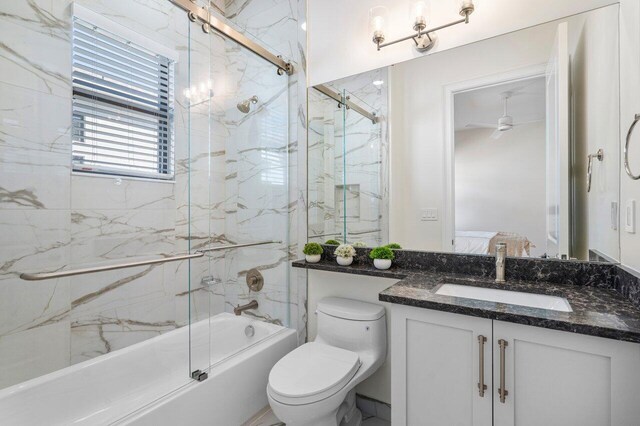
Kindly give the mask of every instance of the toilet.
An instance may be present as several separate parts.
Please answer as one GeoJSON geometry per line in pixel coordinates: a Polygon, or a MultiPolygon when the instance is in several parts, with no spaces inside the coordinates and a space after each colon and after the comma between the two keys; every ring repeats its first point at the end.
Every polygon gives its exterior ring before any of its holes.
{"type": "Polygon", "coordinates": [[[387,332],[385,310],[382,306],[355,300],[335,297],[328,297],[319,301],[317,307],[317,336],[314,342],[307,343],[294,350],[278,361],[270,372],[267,389],[269,403],[275,415],[288,426],[356,426],[361,424],[362,415],[356,407],[355,386],[372,375],[384,362],[387,354],[387,332]]]}

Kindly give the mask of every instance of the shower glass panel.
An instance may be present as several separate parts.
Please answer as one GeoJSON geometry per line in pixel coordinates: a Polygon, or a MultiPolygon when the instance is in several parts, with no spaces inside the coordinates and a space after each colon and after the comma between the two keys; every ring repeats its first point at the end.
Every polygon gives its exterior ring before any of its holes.
{"type": "Polygon", "coordinates": [[[345,134],[344,130],[345,110],[340,103],[315,89],[308,89],[308,112],[309,116],[308,127],[308,241],[323,243],[331,238],[343,243],[346,237],[344,200],[345,196],[344,152],[345,146],[344,140],[345,134]]]}
{"type": "Polygon", "coordinates": [[[191,260],[189,284],[192,370],[205,370],[267,336],[258,332],[229,337],[222,343],[235,307],[257,301],[259,307],[245,310],[242,315],[250,326],[253,321],[262,321],[286,326],[290,325],[289,298],[288,237],[288,189],[289,77],[285,74],[279,75],[275,66],[236,43],[214,32],[205,35],[196,24],[192,28],[192,41],[197,39],[198,46],[208,46],[209,57],[196,64],[191,62],[192,87],[197,91],[203,81],[208,97],[201,104],[191,108],[191,162],[190,201],[191,250],[209,247],[269,242],[274,243],[208,252],[204,258],[191,260]],[[263,280],[260,291],[251,291],[247,284],[247,275],[263,280]],[[241,344],[229,345],[229,339],[241,344]]]}
{"type": "Polygon", "coordinates": [[[388,151],[384,133],[385,114],[382,114],[381,107],[387,103],[381,99],[381,93],[376,86],[369,84],[355,92],[344,91],[345,99],[370,113],[375,113],[376,117],[375,123],[353,108],[345,108],[344,121],[344,181],[344,213],[340,212],[344,217],[347,239],[350,244],[361,243],[369,247],[377,246],[387,241],[388,229],[382,218],[388,217],[382,211],[388,208],[388,195],[385,189],[387,185],[383,180],[387,172],[381,169],[387,164],[386,158],[388,151]]]}

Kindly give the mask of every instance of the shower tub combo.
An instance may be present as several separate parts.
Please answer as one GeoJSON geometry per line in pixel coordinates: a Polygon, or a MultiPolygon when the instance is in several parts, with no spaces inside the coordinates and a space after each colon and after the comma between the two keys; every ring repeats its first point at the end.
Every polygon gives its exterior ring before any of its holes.
{"type": "Polygon", "coordinates": [[[297,346],[297,337],[294,330],[245,317],[222,313],[210,318],[100,357],[74,365],[0,391],[0,422],[3,426],[50,425],[95,425],[102,424],[125,425],[240,425],[268,404],[266,392],[269,371],[278,360],[297,346]],[[188,380],[190,351],[192,359],[209,357],[208,379],[202,381],[188,380]]]}

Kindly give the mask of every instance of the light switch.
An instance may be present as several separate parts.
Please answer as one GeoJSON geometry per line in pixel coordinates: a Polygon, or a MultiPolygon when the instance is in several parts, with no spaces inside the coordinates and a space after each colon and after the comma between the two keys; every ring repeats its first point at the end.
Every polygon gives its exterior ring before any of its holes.
{"type": "Polygon", "coordinates": [[[636,226],[636,201],[632,199],[627,201],[625,215],[625,231],[634,235],[636,226]]]}
{"type": "Polygon", "coordinates": [[[427,208],[421,210],[421,221],[437,221],[438,219],[438,209],[436,208],[427,208]]]}

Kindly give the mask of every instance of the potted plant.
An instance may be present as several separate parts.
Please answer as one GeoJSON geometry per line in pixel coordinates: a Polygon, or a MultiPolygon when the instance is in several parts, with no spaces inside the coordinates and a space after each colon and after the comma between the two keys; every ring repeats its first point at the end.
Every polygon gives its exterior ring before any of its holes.
{"type": "Polygon", "coordinates": [[[366,243],[362,242],[356,242],[352,244],[354,248],[365,248],[367,247],[366,243]]]}
{"type": "Polygon", "coordinates": [[[370,253],[369,257],[374,260],[374,266],[378,269],[383,269],[381,270],[389,269],[395,256],[393,250],[385,246],[381,246],[373,249],[370,253]]]}
{"type": "Polygon", "coordinates": [[[353,262],[353,258],[356,254],[356,250],[351,245],[347,244],[340,244],[336,249],[334,253],[336,257],[337,263],[342,266],[348,266],[353,262]]]}
{"type": "Polygon", "coordinates": [[[333,239],[330,239],[325,242],[325,245],[335,245],[337,246],[341,244],[337,241],[338,240],[333,239]]]}
{"type": "Polygon", "coordinates": [[[393,250],[398,250],[402,249],[401,245],[397,243],[390,243],[385,246],[385,247],[389,248],[393,250]]]}
{"type": "Polygon", "coordinates": [[[322,246],[318,243],[312,242],[313,243],[308,243],[304,245],[303,252],[305,255],[305,260],[310,263],[316,263],[320,261],[323,250],[322,246]]]}

